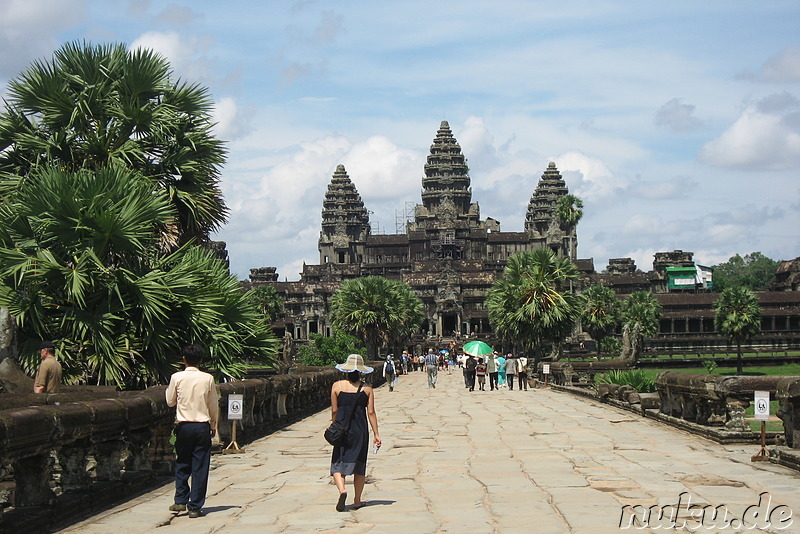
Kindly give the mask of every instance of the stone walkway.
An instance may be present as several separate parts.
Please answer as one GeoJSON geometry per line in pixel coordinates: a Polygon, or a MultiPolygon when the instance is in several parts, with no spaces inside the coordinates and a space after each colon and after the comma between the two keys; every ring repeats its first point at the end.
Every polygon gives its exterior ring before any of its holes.
{"type": "Polygon", "coordinates": [[[522,391],[468,392],[459,373],[440,373],[438,388],[427,390],[424,372],[403,376],[394,393],[382,386],[376,396],[383,446],[377,455],[370,456],[364,508],[351,511],[352,487],[344,514],[334,510],[337,493],[328,474],[331,448],[323,441],[322,432],[329,420],[329,411],[321,412],[247,446],[243,454],[214,456],[205,516],[195,519],[169,513],[173,489],[169,484],[60,532],[85,534],[202,533],[244,534],[329,532],[346,533],[593,533],[620,532],[620,518],[627,527],[635,512],[640,519],[653,507],[646,527],[631,526],[628,531],[663,532],[670,524],[670,505],[678,501],[727,509],[732,527],[706,509],[700,529],[701,508],[694,511],[694,520],[682,509],[674,532],[800,532],[800,473],[765,462],[752,463],[749,458],[759,450],[756,446],[723,446],[618,409],[550,389],[522,391]],[[760,520],[759,529],[747,530],[740,524],[743,516],[752,521],[760,520]],[[623,519],[623,505],[643,505],[627,509],[623,519]],[[661,524],[656,511],[665,512],[661,524]]]}

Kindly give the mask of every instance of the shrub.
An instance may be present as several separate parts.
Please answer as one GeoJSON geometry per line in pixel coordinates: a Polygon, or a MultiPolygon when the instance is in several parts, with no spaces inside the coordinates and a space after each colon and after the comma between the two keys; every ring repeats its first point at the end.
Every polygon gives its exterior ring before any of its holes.
{"type": "Polygon", "coordinates": [[[632,387],[639,393],[651,393],[656,391],[655,384],[655,379],[651,377],[641,369],[633,369],[629,370],[611,370],[599,376],[596,380],[597,383],[607,383],[621,385],[626,385],[632,387]]]}

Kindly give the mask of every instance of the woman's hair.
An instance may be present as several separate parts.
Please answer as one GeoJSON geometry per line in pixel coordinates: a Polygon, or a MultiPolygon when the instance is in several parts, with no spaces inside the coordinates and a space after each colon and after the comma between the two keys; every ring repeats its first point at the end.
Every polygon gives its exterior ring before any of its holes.
{"type": "Polygon", "coordinates": [[[354,371],[346,373],[346,377],[348,381],[355,384],[361,381],[362,373],[358,371],[354,371]]]}

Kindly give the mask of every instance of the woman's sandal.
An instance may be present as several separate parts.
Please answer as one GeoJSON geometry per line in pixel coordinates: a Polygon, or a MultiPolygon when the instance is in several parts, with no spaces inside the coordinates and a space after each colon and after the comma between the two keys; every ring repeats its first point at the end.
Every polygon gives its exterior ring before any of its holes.
{"type": "Polygon", "coordinates": [[[345,502],[347,497],[347,493],[346,492],[344,493],[340,493],[340,495],[338,501],[336,505],[336,511],[341,512],[343,512],[345,508],[345,502]]]}
{"type": "Polygon", "coordinates": [[[366,506],[367,504],[367,502],[366,501],[362,501],[359,505],[355,505],[351,508],[354,510],[357,510],[366,506]]]}

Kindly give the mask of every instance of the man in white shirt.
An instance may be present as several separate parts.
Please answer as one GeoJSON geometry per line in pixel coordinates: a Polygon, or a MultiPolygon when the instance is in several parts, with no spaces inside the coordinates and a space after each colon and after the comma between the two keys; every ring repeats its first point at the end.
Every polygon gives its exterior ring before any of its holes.
{"type": "Polygon", "coordinates": [[[172,374],[166,393],[167,406],[176,407],[175,447],[177,456],[175,469],[176,487],[174,502],[169,511],[179,512],[187,510],[190,518],[196,518],[202,515],[201,509],[205,502],[211,454],[211,439],[216,435],[219,409],[219,397],[214,379],[210,374],[200,371],[198,367],[202,360],[203,348],[199,345],[187,345],[181,352],[185,370],[172,374]],[[191,489],[188,483],[191,475],[191,489]]]}

